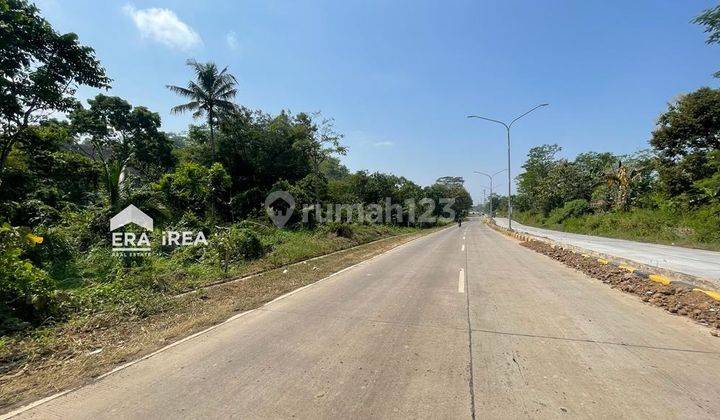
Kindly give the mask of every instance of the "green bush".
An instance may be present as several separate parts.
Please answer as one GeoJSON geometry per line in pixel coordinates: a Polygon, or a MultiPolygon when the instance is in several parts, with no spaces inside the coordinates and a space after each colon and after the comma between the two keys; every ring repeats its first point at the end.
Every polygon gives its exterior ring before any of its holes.
{"type": "Polygon", "coordinates": [[[562,208],[557,208],[551,211],[547,221],[550,224],[560,224],[570,218],[579,217],[589,212],[589,203],[583,199],[577,199],[566,202],[562,208]]]}
{"type": "Polygon", "coordinates": [[[329,234],[333,234],[339,237],[348,238],[352,238],[354,235],[354,229],[352,225],[344,223],[332,221],[322,225],[320,228],[321,232],[329,234]]]}
{"type": "Polygon", "coordinates": [[[19,228],[15,228],[6,223],[0,226],[0,276],[0,334],[22,329],[32,324],[39,324],[54,314],[55,308],[54,282],[46,272],[36,267],[29,261],[22,257],[26,239],[25,234],[19,228]]]}
{"type": "Polygon", "coordinates": [[[685,225],[692,229],[696,241],[703,243],[720,243],[720,204],[717,204],[701,208],[690,214],[685,213],[686,217],[685,225]]]}
{"type": "Polygon", "coordinates": [[[242,260],[248,261],[262,257],[265,253],[265,248],[257,235],[249,229],[233,226],[226,230],[218,232],[211,237],[210,244],[212,250],[221,266],[226,270],[230,263],[242,260]]]}

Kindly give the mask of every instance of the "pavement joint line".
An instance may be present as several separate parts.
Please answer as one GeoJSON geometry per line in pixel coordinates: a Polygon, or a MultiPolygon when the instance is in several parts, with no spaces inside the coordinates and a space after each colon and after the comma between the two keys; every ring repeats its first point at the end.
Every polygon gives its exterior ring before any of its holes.
{"type": "Polygon", "coordinates": [[[273,309],[261,307],[256,309],[259,311],[271,313],[276,313],[309,317],[315,317],[324,319],[343,320],[348,320],[371,323],[383,324],[407,328],[430,329],[445,331],[467,332],[466,328],[449,327],[430,324],[419,324],[384,320],[357,316],[328,316],[321,313],[313,312],[308,312],[292,311],[277,309],[273,309]]]}
{"type": "MultiPolygon", "coordinates": [[[[353,268],[382,256],[423,238],[427,238],[444,231],[448,229],[450,225],[448,227],[442,228],[434,232],[424,235],[419,236],[372,257],[342,269],[316,281],[289,292],[258,307],[234,315],[219,323],[192,334],[152,352],[139,358],[118,366],[103,374],[91,379],[83,385],[68,389],[29,403],[5,414],[0,414],[0,420],[6,420],[44,404],[97,382],[111,375],[168,350],[180,344],[184,343],[207,333],[253,312],[260,311],[266,306],[278,300],[286,298],[299,291],[320,283],[325,281],[353,268]]],[[[239,278],[224,282],[222,284],[243,279],[239,278]]],[[[317,259],[325,256],[319,256],[311,259],[317,259]]],[[[292,264],[293,265],[301,264],[302,261],[292,264]]],[[[370,244],[371,242],[357,246],[370,244]]],[[[380,240],[391,239],[389,238],[384,238],[380,240]]],[[[261,273],[249,276],[252,277],[261,273]]],[[[340,252],[344,250],[334,252],[340,252]]]]}
{"type": "MultiPolygon", "coordinates": [[[[665,285],[675,285],[692,289],[694,291],[701,292],[717,301],[720,301],[720,292],[699,287],[685,281],[671,279],[662,274],[654,273],[648,273],[631,266],[625,263],[620,263],[604,258],[596,258],[597,262],[604,265],[610,265],[627,271],[639,277],[644,278],[657,283],[665,285]]],[[[551,240],[544,239],[542,242],[550,243],[555,248],[562,248],[587,258],[595,258],[590,255],[561,245],[551,240]]],[[[506,235],[515,236],[514,232],[510,232],[505,228],[501,227],[494,223],[484,222],[493,229],[506,235]]],[[[526,235],[524,240],[540,240],[533,235],[526,235]]]]}
{"type": "MultiPolygon", "coordinates": [[[[466,314],[467,324],[468,342],[469,362],[468,360],[469,379],[468,383],[470,403],[471,419],[475,420],[476,418],[474,381],[473,346],[473,335],[471,319],[470,302],[469,283],[468,281],[467,287],[468,291],[465,295],[466,301],[466,314]]],[[[468,253],[466,250],[465,255],[465,269],[468,269],[468,253]]]]}
{"type": "Polygon", "coordinates": [[[720,355],[720,351],[713,351],[689,349],[655,346],[639,344],[634,344],[622,342],[614,342],[610,341],[576,338],[552,336],[537,334],[510,332],[484,329],[479,329],[477,328],[472,331],[482,333],[502,335],[517,337],[543,339],[563,341],[578,342],[592,344],[600,344],[617,346],[635,348],[642,348],[651,350],[666,351],[671,351],[689,353],[705,354],[720,355]]]}

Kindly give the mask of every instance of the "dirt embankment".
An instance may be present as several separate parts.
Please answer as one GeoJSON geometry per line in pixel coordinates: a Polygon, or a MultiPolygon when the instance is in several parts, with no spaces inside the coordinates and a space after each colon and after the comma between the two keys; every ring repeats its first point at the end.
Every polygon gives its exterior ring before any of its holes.
{"type": "Polygon", "coordinates": [[[537,241],[525,241],[522,245],[535,251],[546,255],[601,281],[625,292],[637,295],[644,301],[663,308],[669,312],[680,315],[689,317],[704,325],[714,328],[713,335],[718,336],[720,328],[720,302],[702,293],[681,285],[665,285],[651,281],[614,266],[600,264],[594,257],[588,257],[560,248],[556,248],[549,244],[537,241]]]}

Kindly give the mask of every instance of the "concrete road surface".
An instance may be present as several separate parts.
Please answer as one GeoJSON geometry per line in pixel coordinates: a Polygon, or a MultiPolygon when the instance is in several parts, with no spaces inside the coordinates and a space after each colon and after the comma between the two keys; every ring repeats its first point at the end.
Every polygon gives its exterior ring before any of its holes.
{"type": "MultiPolygon", "coordinates": [[[[548,238],[558,242],[621,258],[636,261],[640,263],[702,278],[710,282],[720,290],[720,252],[709,251],[625,240],[569,233],[526,226],[513,221],[513,229],[531,234],[548,238]]],[[[497,225],[504,227],[508,226],[508,218],[495,218],[497,225]]]]}
{"type": "Polygon", "coordinates": [[[523,247],[476,221],[419,239],[257,310],[85,387],[20,414],[20,418],[120,419],[235,418],[587,418],[720,418],[720,339],[711,336],[708,329],[681,317],[674,316],[523,247]]]}

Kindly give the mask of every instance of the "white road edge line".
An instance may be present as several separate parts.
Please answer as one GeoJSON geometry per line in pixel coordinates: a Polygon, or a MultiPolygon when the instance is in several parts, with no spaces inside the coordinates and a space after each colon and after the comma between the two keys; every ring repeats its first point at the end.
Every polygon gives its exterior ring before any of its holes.
{"type": "Polygon", "coordinates": [[[458,288],[458,292],[461,293],[465,293],[465,280],[464,271],[461,267],[459,273],[458,288]]]}
{"type": "Polygon", "coordinates": [[[418,239],[427,238],[444,231],[449,228],[445,228],[413,239],[367,259],[333,273],[321,279],[280,296],[256,308],[245,311],[234,315],[219,324],[214,325],[168,345],[157,350],[140,358],[116,367],[108,372],[100,375],[94,378],[87,384],[60,392],[22,406],[13,411],[0,415],[0,420],[6,420],[16,416],[36,407],[92,384],[119,371],[127,368],[187,341],[209,332],[219,327],[236,320],[248,314],[259,310],[272,303],[290,296],[302,290],[330,279],[344,272],[361,265],[369,262],[379,257],[397,250],[413,242],[418,239]]]}

